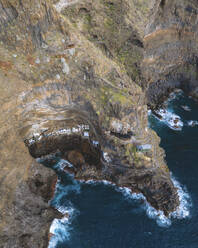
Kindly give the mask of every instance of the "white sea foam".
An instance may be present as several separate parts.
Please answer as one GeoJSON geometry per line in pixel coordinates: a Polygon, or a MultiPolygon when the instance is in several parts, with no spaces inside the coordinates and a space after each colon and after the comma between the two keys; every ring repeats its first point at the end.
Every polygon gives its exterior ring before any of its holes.
{"type": "Polygon", "coordinates": [[[159,116],[154,115],[158,120],[164,123],[170,128],[176,131],[181,131],[183,127],[184,124],[183,123],[180,117],[181,116],[179,116],[175,114],[170,110],[164,109],[159,109],[161,110],[157,110],[156,112],[161,118],[157,117],[159,116]]]}
{"type": "Polygon", "coordinates": [[[105,185],[114,185],[112,186],[116,185],[111,182],[106,180],[105,180],[100,181],[105,185]]]}
{"type": "Polygon", "coordinates": [[[101,184],[111,186],[115,186],[115,184],[109,181],[105,180],[78,180],[82,183],[94,185],[100,185],[101,184]]]}
{"type": "MultiPolygon", "coordinates": [[[[68,167],[69,168],[73,168],[73,165],[68,161],[63,159],[59,159],[61,160],[53,166],[53,168],[59,171],[64,171],[64,169],[68,167]]],[[[72,175],[71,173],[70,175],[72,175]]],[[[69,176],[69,173],[68,174],[69,176]]]]}
{"type": "Polygon", "coordinates": [[[71,222],[72,218],[74,214],[74,209],[72,208],[66,208],[62,209],[61,207],[58,207],[58,211],[59,210],[63,211],[65,215],[67,214],[67,216],[64,216],[62,219],[54,219],[51,225],[49,233],[53,235],[50,240],[49,243],[48,248],[55,248],[58,242],[62,242],[70,239],[70,234],[72,229],[71,222]]]}
{"type": "Polygon", "coordinates": [[[92,184],[96,184],[96,181],[92,180],[86,180],[80,179],[79,182],[81,183],[92,184]]]}
{"type": "Polygon", "coordinates": [[[163,227],[169,227],[171,224],[172,223],[170,218],[166,217],[162,211],[157,210],[154,208],[145,200],[143,207],[143,208],[146,212],[147,216],[151,219],[154,219],[156,222],[158,226],[163,227]]]}
{"type": "Polygon", "coordinates": [[[64,198],[66,199],[66,197],[69,193],[73,192],[71,193],[79,194],[81,191],[81,186],[80,182],[73,179],[72,176],[73,175],[68,175],[72,181],[72,184],[66,185],[61,184],[61,180],[59,178],[56,185],[56,188],[55,193],[59,192],[58,193],[57,195],[56,193],[56,197],[53,201],[55,204],[57,209],[57,206],[62,206],[61,203],[61,199],[64,198]]]}
{"type": "Polygon", "coordinates": [[[169,217],[166,217],[162,211],[159,211],[154,208],[148,203],[146,199],[142,193],[132,193],[131,189],[130,189],[126,187],[118,187],[114,184],[110,182],[105,180],[99,181],[90,180],[86,181],[81,180],[81,182],[89,184],[95,184],[93,185],[102,184],[113,186],[117,191],[122,193],[126,199],[134,201],[137,201],[141,203],[140,208],[144,210],[145,211],[147,216],[151,219],[154,219],[159,226],[162,227],[169,227],[171,224],[171,217],[177,218],[175,217],[178,217],[173,214],[169,217]]]}
{"type": "Polygon", "coordinates": [[[118,188],[117,190],[123,193],[124,196],[129,199],[136,200],[142,200],[143,203],[141,207],[145,210],[147,216],[151,219],[155,220],[158,226],[163,227],[169,227],[172,223],[172,219],[174,218],[179,219],[183,219],[189,217],[190,217],[190,212],[191,202],[190,195],[185,191],[184,190],[177,180],[173,177],[172,178],[174,185],[177,189],[177,190],[179,197],[180,204],[177,209],[177,210],[169,214],[169,217],[166,217],[162,211],[159,211],[152,207],[147,201],[143,194],[139,193],[134,193],[129,189],[124,187],[122,188],[118,188]]]}
{"type": "Polygon", "coordinates": [[[172,219],[182,219],[190,217],[190,209],[192,205],[191,200],[191,198],[186,189],[184,189],[176,179],[172,176],[171,177],[174,185],[177,189],[178,194],[180,203],[178,207],[174,212],[170,213],[168,217],[166,217],[162,211],[157,210],[150,205],[142,193],[133,193],[130,188],[124,187],[118,187],[114,184],[108,181],[104,180],[100,181],[90,180],[87,181],[81,180],[82,183],[91,184],[97,185],[98,184],[102,184],[100,183],[107,185],[114,186],[116,190],[120,192],[129,200],[137,201],[141,203],[141,208],[145,211],[147,216],[151,219],[155,220],[158,226],[163,227],[169,227],[172,223],[172,219]]]}
{"type": "Polygon", "coordinates": [[[183,219],[189,217],[190,217],[190,210],[192,206],[192,201],[190,196],[185,187],[182,187],[180,183],[172,176],[171,177],[174,185],[177,189],[178,194],[179,198],[180,204],[176,210],[176,211],[170,214],[172,218],[183,219]]]}
{"type": "Polygon", "coordinates": [[[165,103],[168,103],[175,99],[183,94],[183,91],[179,89],[175,90],[174,92],[170,93],[169,97],[166,101],[165,103]]]}
{"type": "Polygon", "coordinates": [[[60,169],[62,169],[62,170],[66,167],[73,168],[73,166],[69,161],[62,159],[61,159],[58,164],[60,169]]]}
{"type": "Polygon", "coordinates": [[[190,196],[187,192],[173,176],[171,176],[174,186],[177,188],[180,204],[177,209],[177,210],[169,214],[169,218],[165,216],[162,211],[158,211],[149,204],[143,194],[139,193],[132,193],[131,189],[124,187],[117,187],[112,183],[106,180],[99,181],[91,180],[86,181],[84,180],[77,181],[72,179],[72,184],[65,186],[61,184],[59,179],[58,181],[56,190],[60,192],[56,198],[56,207],[62,214],[67,215],[61,219],[55,219],[52,224],[50,229],[50,233],[55,235],[51,237],[48,248],[52,248],[56,246],[58,241],[62,241],[69,240],[72,228],[71,223],[72,225],[72,220],[75,215],[78,211],[73,208],[71,203],[68,203],[69,206],[65,207],[60,204],[62,198],[66,196],[70,192],[80,193],[81,187],[81,183],[92,184],[96,185],[101,184],[114,187],[118,191],[122,193],[128,200],[137,201],[140,205],[139,207],[144,211],[149,218],[155,220],[158,226],[167,228],[171,225],[174,218],[178,219],[182,219],[189,218],[190,216],[191,200],[190,196]]]}
{"type": "Polygon", "coordinates": [[[73,214],[74,210],[72,207],[68,207],[60,205],[57,205],[56,208],[58,211],[64,215],[72,216],[71,215],[73,214]]]}
{"type": "Polygon", "coordinates": [[[56,185],[56,191],[57,195],[56,196],[52,201],[52,205],[55,205],[57,210],[62,213],[64,217],[60,219],[54,219],[51,225],[49,233],[53,234],[49,242],[48,248],[55,248],[58,242],[62,242],[70,239],[70,237],[72,229],[72,221],[78,212],[72,205],[71,201],[64,200],[64,205],[66,202],[67,206],[63,205],[62,204],[62,198],[66,199],[66,197],[70,192],[79,194],[81,189],[81,186],[79,182],[75,180],[72,180],[72,184],[66,186],[61,184],[61,180],[59,178],[58,181],[56,185]]]}
{"type": "Polygon", "coordinates": [[[187,112],[191,111],[190,107],[186,105],[182,105],[181,107],[186,111],[189,111],[187,112]]]}
{"type": "Polygon", "coordinates": [[[163,227],[169,227],[171,224],[171,220],[167,217],[166,217],[162,211],[159,211],[154,208],[148,203],[146,199],[142,193],[131,193],[133,192],[129,189],[125,187],[121,187],[117,189],[118,191],[122,192],[124,196],[128,199],[137,201],[141,202],[141,204],[140,208],[141,208],[145,211],[147,216],[151,219],[154,219],[158,225],[158,226],[163,227]]]}
{"type": "Polygon", "coordinates": [[[63,224],[65,225],[68,221],[68,217],[65,217],[61,219],[54,219],[51,226],[50,227],[50,233],[56,235],[56,234],[59,230],[61,225],[63,224]]]}
{"type": "Polygon", "coordinates": [[[187,191],[180,184],[172,175],[171,177],[174,185],[177,189],[178,194],[180,203],[178,207],[174,212],[170,213],[168,217],[166,217],[162,211],[159,211],[152,207],[147,201],[143,194],[139,193],[132,193],[131,189],[124,187],[120,187],[116,189],[121,192],[122,192],[124,196],[128,199],[136,200],[140,201],[141,200],[143,202],[142,207],[145,211],[148,217],[155,220],[157,224],[161,227],[169,227],[172,223],[172,219],[182,219],[189,218],[190,216],[190,209],[192,205],[191,198],[187,191]]]}
{"type": "Polygon", "coordinates": [[[195,120],[191,120],[187,122],[187,125],[193,127],[198,125],[198,121],[195,120]]]}

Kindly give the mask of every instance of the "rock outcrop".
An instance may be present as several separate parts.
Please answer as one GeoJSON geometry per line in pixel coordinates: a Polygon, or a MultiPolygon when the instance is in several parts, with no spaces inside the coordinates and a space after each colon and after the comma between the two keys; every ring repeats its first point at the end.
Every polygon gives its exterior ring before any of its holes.
{"type": "Polygon", "coordinates": [[[40,158],[39,162],[51,167],[61,157],[74,164],[68,171],[74,173],[76,179],[84,179],[109,180],[119,186],[129,187],[134,191],[143,193],[151,205],[167,214],[176,209],[179,203],[177,192],[170,178],[170,174],[164,160],[164,152],[159,146],[160,141],[156,134],[148,128],[147,111],[147,104],[154,106],[158,103],[160,98],[176,87],[191,88],[196,86],[196,59],[192,52],[196,50],[196,35],[187,36],[187,32],[194,32],[196,2],[179,4],[174,1],[138,1],[134,0],[114,1],[109,0],[91,1],[9,0],[0,0],[0,137],[1,141],[0,152],[0,166],[1,170],[0,181],[0,247],[47,247],[49,226],[53,218],[60,215],[48,203],[53,194],[56,175],[52,170],[41,165],[35,159],[40,158]],[[184,75],[184,68],[189,68],[188,73],[184,75]],[[180,27],[177,23],[182,25],[182,19],[185,25],[180,27]],[[150,97],[147,103],[146,94],[150,97]],[[183,76],[189,77],[182,81],[183,76]],[[195,50],[191,51],[191,44],[195,50]],[[185,13],[191,13],[189,17],[185,13]]]}
{"type": "Polygon", "coordinates": [[[195,1],[188,1],[160,0],[156,5],[145,32],[144,41],[145,52],[142,64],[143,72],[145,77],[149,83],[148,98],[148,103],[154,108],[160,101],[162,102],[167,95],[176,88],[180,88],[197,98],[198,87],[197,80],[197,55],[198,51],[197,40],[198,36],[197,29],[197,19],[198,3],[195,1]]]}

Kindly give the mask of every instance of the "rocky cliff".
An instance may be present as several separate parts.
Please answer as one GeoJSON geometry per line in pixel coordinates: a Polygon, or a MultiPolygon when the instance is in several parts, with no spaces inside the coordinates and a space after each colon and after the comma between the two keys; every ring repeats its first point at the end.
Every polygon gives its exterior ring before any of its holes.
{"type": "Polygon", "coordinates": [[[169,171],[165,163],[163,150],[159,146],[159,139],[155,133],[148,128],[147,113],[147,105],[156,106],[161,98],[176,87],[188,89],[195,93],[196,81],[196,4],[192,1],[173,1],[115,0],[85,1],[11,0],[0,0],[0,128],[0,166],[1,170],[0,183],[0,247],[47,247],[49,226],[53,218],[61,215],[49,206],[49,201],[53,194],[56,176],[53,171],[36,162],[36,158],[43,158],[39,161],[50,167],[55,163],[58,156],[72,162],[73,168],[69,170],[74,174],[76,179],[84,179],[109,180],[119,186],[126,186],[137,192],[143,193],[151,205],[167,214],[175,210],[179,203],[176,189],[171,181],[169,171]]]}
{"type": "Polygon", "coordinates": [[[155,106],[159,103],[160,99],[162,100],[175,88],[180,88],[197,98],[197,50],[197,19],[198,3],[195,1],[177,1],[161,0],[156,5],[154,10],[150,17],[150,21],[145,30],[144,43],[145,50],[144,59],[142,63],[143,72],[145,77],[150,84],[148,92],[148,101],[151,106],[155,106]]]}

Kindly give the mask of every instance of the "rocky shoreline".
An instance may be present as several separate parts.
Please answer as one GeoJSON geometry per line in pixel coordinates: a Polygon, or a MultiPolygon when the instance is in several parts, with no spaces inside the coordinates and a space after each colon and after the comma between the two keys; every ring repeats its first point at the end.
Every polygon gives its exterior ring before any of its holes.
{"type": "Polygon", "coordinates": [[[147,26],[144,38],[144,42],[145,54],[142,63],[143,70],[142,71],[146,79],[151,82],[147,93],[148,101],[148,105],[151,107],[155,107],[164,101],[168,95],[170,93],[175,89],[181,89],[186,93],[197,99],[197,27],[196,29],[197,22],[196,18],[198,7],[197,3],[193,1],[171,1],[168,0],[159,2],[158,5],[150,18],[150,22],[147,26]]]}
{"type": "Polygon", "coordinates": [[[121,152],[118,157],[113,153],[113,149],[109,149],[113,144],[108,144],[108,153],[102,152],[100,144],[95,147],[90,139],[84,139],[80,136],[73,134],[67,135],[69,134],[60,134],[51,138],[44,138],[39,141],[29,146],[30,153],[35,157],[40,157],[41,155],[40,162],[52,168],[56,164],[58,159],[62,158],[70,162],[69,168],[66,167],[65,170],[73,174],[75,179],[92,180],[106,180],[111,182],[120,187],[128,187],[134,192],[139,192],[143,193],[152,206],[159,210],[162,210],[167,215],[175,210],[178,205],[177,198],[177,194],[172,184],[170,179],[168,179],[166,175],[168,173],[158,168],[159,172],[151,165],[152,158],[150,157],[152,153],[151,148],[138,151],[136,146],[134,146],[135,151],[136,161],[130,162],[124,161],[123,155],[121,152]],[[51,150],[54,155],[49,156],[51,150]],[[46,147],[41,151],[40,147],[46,147]],[[71,143],[75,140],[78,142],[71,143]]]}
{"type": "Polygon", "coordinates": [[[197,91],[196,56],[196,31],[193,31],[196,23],[195,16],[198,5],[192,1],[187,2],[165,1],[129,1],[70,1],[65,5],[58,1],[43,0],[35,1],[22,0],[18,1],[0,0],[0,141],[1,172],[0,179],[0,247],[47,247],[49,227],[53,219],[62,215],[48,205],[53,193],[56,176],[54,171],[39,164],[38,160],[51,168],[61,158],[68,160],[72,165],[68,170],[74,174],[76,179],[94,180],[106,180],[114,183],[118,186],[127,187],[136,192],[141,192],[152,206],[163,211],[167,215],[179,206],[177,191],[171,180],[170,173],[164,160],[164,152],[159,146],[160,140],[156,133],[148,128],[148,105],[153,109],[163,101],[168,94],[176,88],[181,88],[195,97],[197,91]],[[189,48],[189,44],[193,44],[193,49],[189,48]],[[173,23],[179,24],[172,27],[173,23]],[[193,32],[193,36],[187,32],[193,32]]]}

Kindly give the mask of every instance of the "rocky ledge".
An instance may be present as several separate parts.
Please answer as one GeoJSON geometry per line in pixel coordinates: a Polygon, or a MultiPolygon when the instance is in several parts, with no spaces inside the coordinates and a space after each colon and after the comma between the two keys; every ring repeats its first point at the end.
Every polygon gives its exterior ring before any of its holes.
{"type": "Polygon", "coordinates": [[[91,116],[91,108],[88,112],[74,108],[66,110],[65,108],[64,115],[69,116],[60,123],[58,122],[52,124],[53,128],[40,132],[36,130],[36,135],[27,139],[26,144],[31,155],[46,166],[51,167],[61,158],[70,162],[69,167],[65,166],[65,171],[74,174],[75,179],[92,180],[106,180],[113,183],[118,186],[130,188],[134,192],[139,192],[143,193],[152,206],[159,210],[163,210],[166,215],[175,210],[178,204],[178,200],[176,191],[170,179],[168,170],[162,163],[163,153],[159,154],[158,143],[155,143],[157,139],[152,132],[148,130],[144,142],[147,138],[147,145],[136,137],[134,128],[128,124],[127,129],[121,121],[114,118],[109,125],[110,130],[106,131],[100,130],[101,126],[98,121],[96,115],[91,116]],[[157,166],[157,161],[160,164],[157,166]]]}
{"type": "Polygon", "coordinates": [[[160,141],[156,134],[148,128],[147,104],[154,108],[171,91],[177,87],[185,89],[190,93],[196,95],[196,21],[197,4],[193,1],[182,1],[156,0],[148,1],[122,0],[80,1],[20,0],[0,0],[0,153],[0,166],[1,170],[0,181],[0,247],[47,247],[49,226],[53,218],[61,215],[49,206],[49,201],[53,194],[56,177],[54,171],[50,169],[58,159],[62,158],[70,162],[71,166],[64,169],[73,174],[76,179],[108,180],[119,186],[127,187],[136,192],[142,192],[151,205],[167,214],[176,209],[179,203],[177,192],[170,178],[170,174],[164,159],[164,152],[159,146],[160,141]],[[38,163],[44,163],[47,168],[38,163]]]}
{"type": "Polygon", "coordinates": [[[198,86],[197,67],[197,55],[198,51],[197,42],[198,35],[197,28],[197,21],[198,3],[195,1],[190,1],[162,0],[156,2],[155,8],[151,14],[150,21],[145,30],[144,43],[145,53],[142,62],[143,73],[145,78],[149,83],[147,95],[149,105],[154,108],[158,105],[163,102],[170,92],[178,88],[183,90],[197,99],[198,86]]]}

